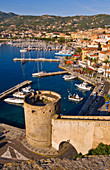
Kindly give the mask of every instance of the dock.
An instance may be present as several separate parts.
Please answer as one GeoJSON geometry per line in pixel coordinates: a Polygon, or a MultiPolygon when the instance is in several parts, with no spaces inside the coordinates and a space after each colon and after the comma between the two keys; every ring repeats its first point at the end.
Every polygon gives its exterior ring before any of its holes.
{"type": "Polygon", "coordinates": [[[41,58],[14,58],[13,61],[18,62],[16,61],[27,62],[60,62],[60,59],[55,59],[41,58]]]}
{"type": "Polygon", "coordinates": [[[59,68],[65,70],[69,72],[67,73],[77,77],[82,80],[87,82],[88,83],[94,85],[92,86],[96,86],[97,83],[96,80],[95,80],[84,75],[76,72],[74,72],[71,70],[63,66],[59,65],[59,68]]]}
{"type": "Polygon", "coordinates": [[[29,81],[27,80],[23,82],[5,91],[1,93],[0,94],[0,101],[4,99],[10,95],[11,94],[23,87],[26,86],[30,85],[31,83],[32,85],[32,81],[29,81]]]}
{"type": "Polygon", "coordinates": [[[61,71],[57,72],[53,72],[49,73],[51,72],[47,73],[43,73],[39,75],[38,76],[38,77],[42,77],[55,76],[57,75],[68,74],[68,71],[61,71]]]}

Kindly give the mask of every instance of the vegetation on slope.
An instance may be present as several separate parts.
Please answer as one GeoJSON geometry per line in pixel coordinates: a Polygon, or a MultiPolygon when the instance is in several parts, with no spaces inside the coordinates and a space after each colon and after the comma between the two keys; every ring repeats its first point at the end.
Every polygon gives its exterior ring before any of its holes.
{"type": "Polygon", "coordinates": [[[103,28],[104,27],[110,23],[110,15],[103,14],[91,16],[83,16],[77,15],[79,16],[74,16],[70,17],[70,16],[65,17],[49,15],[35,16],[31,16],[17,15],[13,13],[8,13],[0,12],[0,31],[5,30],[11,28],[9,29],[19,30],[19,31],[24,29],[25,30],[31,29],[33,30],[42,31],[46,31],[51,32],[49,31],[58,32],[65,32],[74,31],[77,29],[82,30],[101,27],[103,28]]]}
{"type": "Polygon", "coordinates": [[[84,155],[81,153],[80,153],[75,156],[73,156],[73,159],[87,157],[85,156],[94,155],[110,155],[110,145],[105,145],[107,144],[100,143],[97,147],[97,148],[89,150],[87,154],[85,155],[84,155]]]}

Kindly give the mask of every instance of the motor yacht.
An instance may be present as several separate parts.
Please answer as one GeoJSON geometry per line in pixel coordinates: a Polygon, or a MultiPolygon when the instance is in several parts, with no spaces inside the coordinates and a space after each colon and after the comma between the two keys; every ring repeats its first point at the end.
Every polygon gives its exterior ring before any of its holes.
{"type": "Polygon", "coordinates": [[[23,98],[22,99],[25,97],[25,93],[21,91],[19,91],[14,93],[13,92],[13,97],[19,98],[23,98]]]}
{"type": "Polygon", "coordinates": [[[13,104],[23,104],[24,103],[23,99],[13,98],[8,98],[4,99],[5,102],[13,104]]]}
{"type": "Polygon", "coordinates": [[[91,86],[87,86],[89,85],[85,82],[81,83],[83,84],[74,84],[79,88],[85,90],[91,90],[93,88],[91,86]]]}
{"type": "Polygon", "coordinates": [[[78,77],[71,75],[65,75],[63,76],[64,80],[72,80],[78,77]]]}
{"type": "Polygon", "coordinates": [[[37,73],[32,73],[33,78],[34,77],[37,77],[43,74],[45,72],[42,71],[37,73]]]}
{"type": "Polygon", "coordinates": [[[67,50],[62,50],[57,53],[54,54],[57,56],[72,56],[73,53],[71,51],[67,50]]]}

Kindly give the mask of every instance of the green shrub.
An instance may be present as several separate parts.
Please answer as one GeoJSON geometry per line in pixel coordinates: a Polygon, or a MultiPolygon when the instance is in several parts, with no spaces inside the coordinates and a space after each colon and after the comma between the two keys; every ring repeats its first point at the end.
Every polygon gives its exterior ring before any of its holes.
{"type": "Polygon", "coordinates": [[[84,156],[81,152],[75,156],[73,156],[73,159],[76,160],[76,158],[84,158],[84,156]]]}
{"type": "Polygon", "coordinates": [[[89,150],[87,155],[109,155],[110,153],[110,145],[106,145],[106,144],[101,143],[96,147],[98,148],[89,150]]]}

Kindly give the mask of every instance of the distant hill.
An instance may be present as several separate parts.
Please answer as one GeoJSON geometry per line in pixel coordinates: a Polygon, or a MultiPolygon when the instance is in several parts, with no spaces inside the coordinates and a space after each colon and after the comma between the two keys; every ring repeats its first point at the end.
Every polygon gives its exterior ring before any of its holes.
{"type": "Polygon", "coordinates": [[[14,31],[15,30],[23,30],[25,31],[29,29],[40,31],[57,32],[64,32],[75,31],[76,29],[85,30],[92,28],[96,28],[100,27],[104,28],[106,24],[107,25],[110,25],[110,15],[102,14],[90,16],[81,16],[83,15],[73,16],[72,17],[68,16],[66,17],[49,15],[35,16],[19,15],[9,12],[11,13],[0,12],[0,31],[6,30],[6,29],[14,31]]]}
{"type": "Polygon", "coordinates": [[[0,11],[0,22],[1,22],[6,19],[10,18],[11,20],[12,17],[17,16],[17,15],[11,12],[9,13],[7,13],[0,11]]]}

